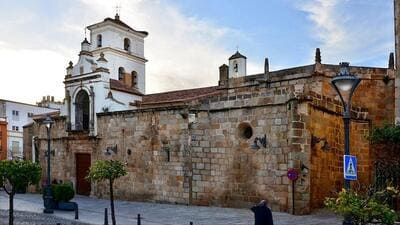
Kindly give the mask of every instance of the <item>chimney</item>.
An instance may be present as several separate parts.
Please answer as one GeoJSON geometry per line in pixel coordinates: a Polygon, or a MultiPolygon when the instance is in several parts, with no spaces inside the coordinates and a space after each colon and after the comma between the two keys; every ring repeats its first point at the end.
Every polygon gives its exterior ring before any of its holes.
{"type": "Polygon", "coordinates": [[[219,86],[222,87],[227,87],[229,72],[229,66],[228,66],[225,64],[224,64],[219,67],[219,86]]]}

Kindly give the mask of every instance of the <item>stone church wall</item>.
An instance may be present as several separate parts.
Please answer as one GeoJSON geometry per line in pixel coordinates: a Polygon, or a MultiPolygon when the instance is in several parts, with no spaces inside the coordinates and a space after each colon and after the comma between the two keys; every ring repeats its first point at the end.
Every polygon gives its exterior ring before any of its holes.
{"type": "MultiPolygon", "coordinates": [[[[132,200],[165,202],[187,204],[189,196],[188,183],[188,173],[187,166],[185,162],[185,156],[188,150],[188,124],[187,113],[183,110],[178,109],[176,110],[154,110],[120,113],[105,114],[98,117],[99,144],[97,149],[93,153],[93,161],[103,159],[119,159],[127,165],[128,172],[127,176],[117,179],[115,185],[115,194],[117,198],[132,200]],[[108,155],[104,154],[105,148],[117,146],[117,154],[108,155]]],[[[98,196],[103,197],[108,196],[108,185],[102,183],[97,186],[93,185],[93,193],[98,196]]]]}
{"type": "MultiPolygon", "coordinates": [[[[312,134],[311,155],[311,164],[309,168],[311,176],[310,194],[311,194],[310,202],[311,208],[319,208],[323,207],[323,202],[325,198],[341,191],[344,182],[343,173],[344,135],[343,120],[341,115],[331,109],[335,109],[335,105],[331,108],[325,108],[321,111],[320,105],[309,104],[310,120],[309,129],[312,134]]],[[[370,129],[370,121],[357,117],[351,121],[350,132],[350,154],[357,156],[358,162],[358,180],[355,182],[351,182],[353,188],[357,190],[361,190],[370,184],[371,180],[371,151],[368,136],[370,129]]]]}
{"type": "MultiPolygon", "coordinates": [[[[90,137],[87,133],[65,132],[64,117],[58,118],[52,132],[52,145],[56,153],[52,160],[52,178],[76,182],[76,153],[90,153],[92,164],[99,159],[119,159],[127,165],[128,175],[115,181],[115,198],[130,200],[236,207],[248,207],[261,199],[267,199],[275,211],[292,211],[292,196],[293,190],[296,214],[304,214],[316,207],[320,207],[325,197],[342,187],[343,124],[342,119],[342,108],[329,83],[336,70],[330,66],[314,65],[269,73],[269,83],[260,75],[230,79],[218,95],[193,100],[183,104],[154,105],[135,110],[97,114],[98,137],[90,137]],[[288,168],[296,168],[300,174],[294,189],[286,176],[288,168]],[[254,140],[265,135],[267,140],[266,149],[258,142],[259,149],[253,149],[254,140]]],[[[368,184],[371,180],[371,165],[370,146],[367,137],[370,127],[393,119],[394,91],[393,76],[384,83],[384,78],[391,70],[375,68],[370,69],[354,67],[354,71],[363,79],[354,96],[351,131],[351,153],[358,156],[360,180],[355,185],[368,184]]],[[[37,134],[40,152],[40,161],[45,169],[44,152],[47,148],[45,128],[36,120],[29,133],[37,134]]],[[[101,197],[108,197],[108,186],[104,183],[92,184],[92,194],[101,197]]]]}

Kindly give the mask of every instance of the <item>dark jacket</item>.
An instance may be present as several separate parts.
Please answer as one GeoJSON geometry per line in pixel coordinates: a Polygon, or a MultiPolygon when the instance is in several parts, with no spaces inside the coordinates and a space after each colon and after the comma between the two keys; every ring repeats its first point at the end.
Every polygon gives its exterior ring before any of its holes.
{"type": "Polygon", "coordinates": [[[271,210],[264,204],[258,204],[254,206],[250,209],[254,212],[255,216],[255,225],[273,225],[273,221],[272,214],[271,210]]]}

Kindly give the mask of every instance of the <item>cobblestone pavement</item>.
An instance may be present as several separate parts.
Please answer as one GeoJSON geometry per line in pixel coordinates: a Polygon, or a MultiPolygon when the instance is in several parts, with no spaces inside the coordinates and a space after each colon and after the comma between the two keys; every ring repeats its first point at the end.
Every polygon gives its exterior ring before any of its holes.
{"type": "MultiPolygon", "coordinates": [[[[15,211],[14,214],[14,225],[30,225],[34,224],[47,225],[57,225],[55,224],[59,223],[62,225],[87,225],[87,223],[77,222],[79,221],[73,221],[56,217],[57,216],[43,214],[28,212],[19,211],[15,211]]],[[[7,225],[8,223],[8,210],[0,210],[0,225],[7,225]]]]}
{"type": "MultiPolygon", "coordinates": [[[[195,225],[254,225],[253,213],[247,209],[238,209],[214,207],[186,206],[182,205],[164,204],[137,202],[116,201],[116,208],[117,224],[126,225],[136,225],[136,218],[139,213],[143,218],[142,225],[189,225],[190,220],[195,225]]],[[[321,211],[315,214],[303,216],[295,216],[285,213],[277,212],[273,212],[274,224],[277,225],[330,225],[341,224],[341,218],[327,212],[321,211]]],[[[72,200],[78,203],[79,207],[79,221],[94,224],[103,224],[104,216],[104,208],[109,207],[109,200],[81,196],[77,196],[72,200]]],[[[42,214],[43,208],[43,201],[40,194],[17,194],[15,198],[15,209],[21,211],[34,212],[42,214]]],[[[61,218],[73,220],[74,216],[74,212],[56,211],[53,216],[61,218]]],[[[0,209],[8,209],[8,201],[7,196],[4,192],[0,192],[0,209]]]]}

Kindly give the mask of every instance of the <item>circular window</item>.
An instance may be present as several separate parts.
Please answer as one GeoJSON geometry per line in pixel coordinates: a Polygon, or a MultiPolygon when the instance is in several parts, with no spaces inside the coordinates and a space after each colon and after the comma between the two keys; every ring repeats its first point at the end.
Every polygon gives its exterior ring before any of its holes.
{"type": "Polygon", "coordinates": [[[239,137],[243,138],[244,139],[249,139],[251,138],[253,134],[253,130],[250,124],[246,122],[241,122],[243,123],[240,123],[238,127],[239,137]]]}

